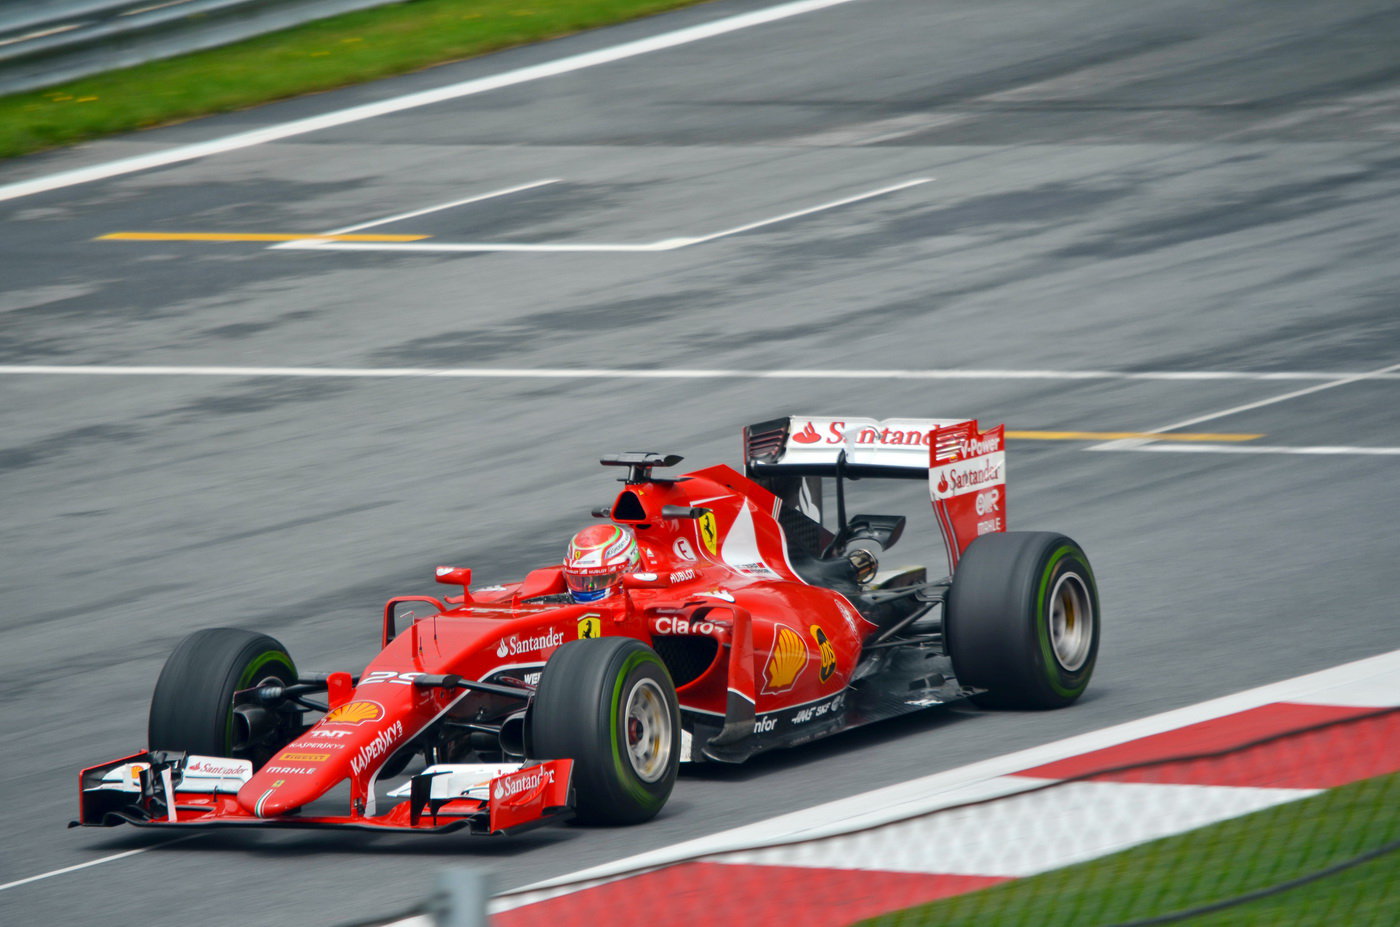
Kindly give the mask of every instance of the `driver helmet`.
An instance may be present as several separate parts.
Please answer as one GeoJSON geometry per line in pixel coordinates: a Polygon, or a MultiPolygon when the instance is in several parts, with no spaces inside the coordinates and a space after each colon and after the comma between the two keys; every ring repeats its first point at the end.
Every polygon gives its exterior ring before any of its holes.
{"type": "Polygon", "coordinates": [[[635,571],[641,565],[641,552],[632,531],[628,528],[610,524],[599,524],[580,530],[570,541],[563,564],[563,574],[569,591],[575,602],[593,602],[609,597],[620,584],[622,573],[635,571]]]}

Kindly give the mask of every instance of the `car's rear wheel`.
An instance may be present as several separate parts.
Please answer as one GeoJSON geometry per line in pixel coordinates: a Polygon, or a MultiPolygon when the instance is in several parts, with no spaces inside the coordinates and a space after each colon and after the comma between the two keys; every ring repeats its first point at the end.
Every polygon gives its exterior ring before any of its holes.
{"type": "Polygon", "coordinates": [[[657,653],[639,641],[624,636],[573,641],[557,649],[544,668],[529,714],[527,725],[528,751],[533,758],[573,758],[577,817],[582,823],[633,824],[649,820],[661,810],[673,788],[680,760],[680,724],[678,703],[671,677],[657,653]]]}
{"type": "Polygon", "coordinates": [[[152,750],[176,750],[195,754],[249,759],[257,768],[293,738],[299,726],[300,714],[293,707],[271,708],[236,701],[236,694],[266,684],[289,685],[298,679],[295,666],[282,643],[266,635],[241,629],[217,628],[198,631],[184,638],[167,659],[153,693],[148,726],[148,743],[152,750]]]}
{"type": "Polygon", "coordinates": [[[960,558],[947,602],[945,629],[948,648],[958,680],[966,685],[988,690],[973,700],[992,707],[1053,708],[1069,705],[1084,693],[1094,670],[1100,639],[1100,607],[1095,579],[1086,555],[1075,541],[1053,532],[1009,532],[979,536],[960,558]]]}

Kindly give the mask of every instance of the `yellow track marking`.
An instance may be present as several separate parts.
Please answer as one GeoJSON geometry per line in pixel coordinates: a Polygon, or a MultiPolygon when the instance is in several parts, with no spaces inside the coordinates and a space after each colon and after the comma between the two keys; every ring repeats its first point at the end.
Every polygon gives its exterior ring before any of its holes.
{"type": "Polygon", "coordinates": [[[331,241],[372,242],[406,242],[417,241],[432,237],[426,235],[357,234],[292,234],[258,233],[150,232],[115,232],[99,236],[97,240],[148,241],[196,241],[243,242],[331,241]]]}
{"type": "Polygon", "coordinates": [[[1006,430],[1005,438],[1032,440],[1113,440],[1136,439],[1159,441],[1229,442],[1241,442],[1255,440],[1264,434],[1173,433],[1119,432],[1016,430],[1006,430]]]}

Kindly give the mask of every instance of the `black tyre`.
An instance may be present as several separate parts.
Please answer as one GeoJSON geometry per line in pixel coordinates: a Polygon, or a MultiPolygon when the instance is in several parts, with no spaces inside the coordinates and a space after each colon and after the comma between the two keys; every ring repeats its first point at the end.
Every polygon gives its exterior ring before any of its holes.
{"type": "Polygon", "coordinates": [[[991,707],[1043,709],[1062,707],[1075,701],[1086,689],[1094,670],[1100,639],[1100,611],[1096,583],[1086,555],[1072,539],[1052,532],[1010,532],[984,535],[973,542],[959,560],[946,606],[945,634],[955,674],[962,684],[989,690],[973,700],[991,707]]]}
{"type": "Polygon", "coordinates": [[[292,738],[299,726],[300,714],[293,708],[270,709],[253,705],[235,705],[235,693],[269,683],[288,685],[297,680],[297,669],[282,644],[267,635],[239,629],[219,628],[198,631],[183,639],[164,664],[153,694],[148,724],[148,742],[151,749],[177,750],[201,755],[249,758],[257,768],[292,738]]]}
{"type": "Polygon", "coordinates": [[[605,637],[570,642],[557,649],[545,666],[528,717],[529,755],[539,758],[572,758],[578,821],[599,824],[635,824],[651,819],[661,810],[673,788],[680,760],[680,723],[678,702],[670,674],[654,650],[631,637],[605,637]]]}

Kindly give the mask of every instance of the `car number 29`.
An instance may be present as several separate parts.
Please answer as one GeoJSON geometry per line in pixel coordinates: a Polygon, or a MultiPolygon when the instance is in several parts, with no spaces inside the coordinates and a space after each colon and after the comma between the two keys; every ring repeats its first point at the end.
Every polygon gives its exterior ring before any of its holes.
{"type": "Polygon", "coordinates": [[[398,673],[391,671],[374,671],[369,673],[359,682],[360,686],[371,684],[386,683],[405,685],[412,685],[414,679],[425,674],[420,672],[412,672],[398,673]]]}

